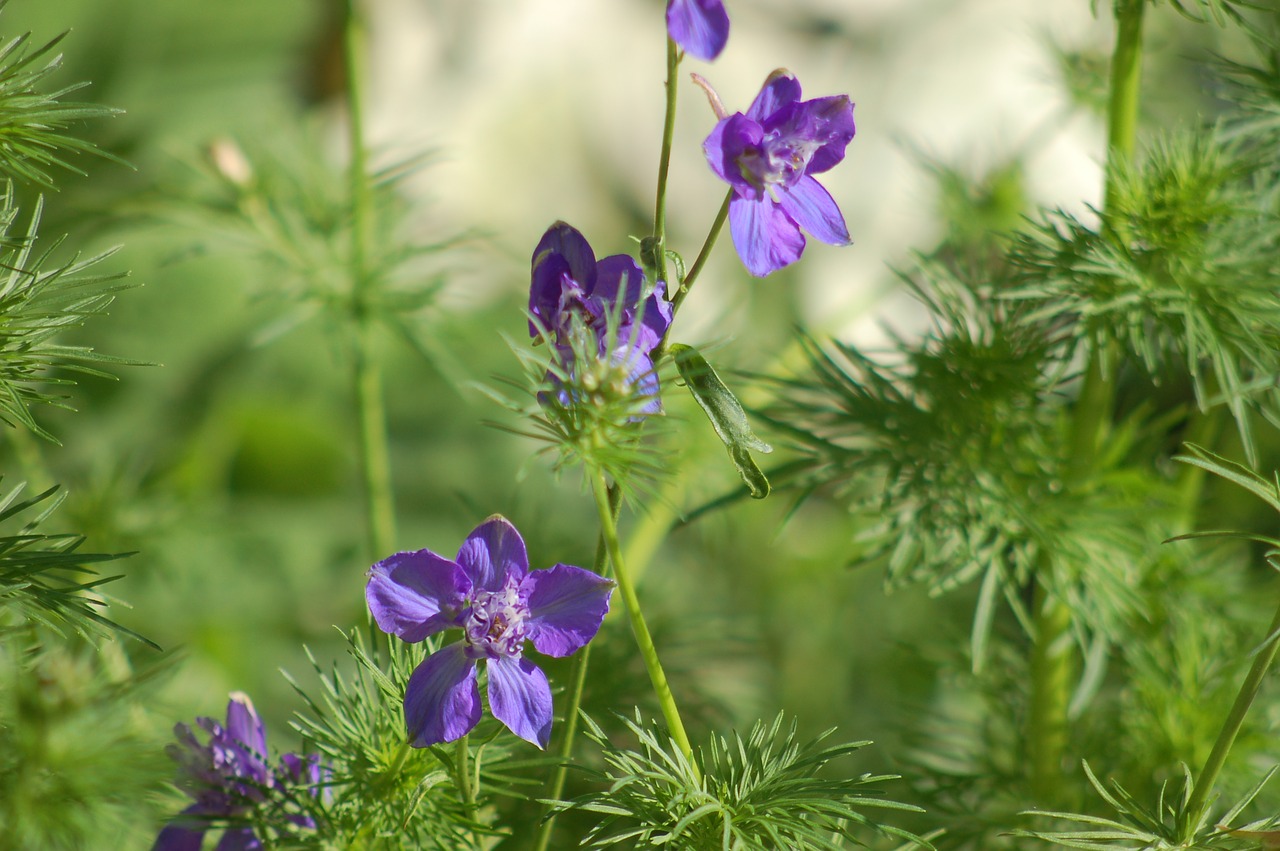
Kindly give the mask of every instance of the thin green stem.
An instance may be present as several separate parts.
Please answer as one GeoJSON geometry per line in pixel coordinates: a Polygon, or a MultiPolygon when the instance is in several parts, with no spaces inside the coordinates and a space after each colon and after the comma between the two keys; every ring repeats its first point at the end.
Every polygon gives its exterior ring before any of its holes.
{"type": "Polygon", "coordinates": [[[476,813],[476,791],[472,783],[469,765],[469,734],[465,734],[455,742],[455,768],[461,801],[468,819],[474,821],[476,813]]]}
{"type": "Polygon", "coordinates": [[[349,172],[352,225],[350,257],[351,302],[354,328],[353,377],[358,414],[361,464],[365,494],[368,558],[375,559],[389,554],[395,545],[394,499],[392,488],[381,368],[375,352],[376,335],[369,305],[373,277],[368,266],[373,213],[372,190],[367,173],[367,162],[363,134],[363,100],[366,32],[358,0],[346,0],[344,11],[344,48],[350,156],[349,172]]]}
{"type": "Polygon", "coordinates": [[[1117,189],[1116,172],[1131,160],[1135,146],[1141,75],[1143,14],[1147,0],[1115,0],[1115,14],[1117,22],[1117,37],[1112,57],[1108,111],[1108,149],[1104,209],[1113,210],[1117,189]]]}
{"type": "Polygon", "coordinates": [[[1280,627],[1280,607],[1278,607],[1267,632],[1267,643],[1257,654],[1215,742],[1214,746],[1194,785],[1191,796],[1183,813],[1180,833],[1182,841],[1189,841],[1198,824],[1215,786],[1217,779],[1264,679],[1272,665],[1280,648],[1280,639],[1276,636],[1280,627]]]}
{"type": "MultiPolygon", "coordinates": [[[[558,764],[546,789],[546,800],[559,800],[562,796],[577,729],[579,710],[586,679],[591,644],[587,644],[575,655],[566,702],[560,743],[556,753],[558,764]]],[[[555,817],[554,813],[545,816],[533,845],[533,851],[546,851],[554,829],[555,817]]],[[[608,565],[607,545],[603,531],[598,538],[593,568],[595,573],[604,574],[608,565]]],[[[621,489],[615,485],[607,489],[610,512],[615,524],[619,513],[621,502],[621,489]]]]}
{"type": "Polygon", "coordinates": [[[668,682],[658,657],[656,649],[643,616],[633,582],[626,568],[609,502],[608,487],[603,472],[595,470],[593,474],[593,490],[603,533],[614,572],[640,652],[671,735],[689,762],[695,776],[700,779],[701,775],[694,758],[693,751],[668,682]]]}
{"type": "Polygon", "coordinates": [[[678,88],[677,72],[680,58],[676,43],[668,37],[666,58],[665,109],[663,133],[658,173],[652,241],[654,254],[653,258],[656,280],[667,281],[666,266],[666,194],[675,123],[678,88]]]}
{"type": "Polygon", "coordinates": [[[653,351],[652,356],[655,362],[660,359],[665,350],[671,328],[674,323],[674,318],[702,270],[720,234],[727,219],[730,203],[734,196],[734,190],[730,189],[715,217],[698,255],[672,298],[672,323],[668,324],[667,330],[659,344],[653,351]]]}

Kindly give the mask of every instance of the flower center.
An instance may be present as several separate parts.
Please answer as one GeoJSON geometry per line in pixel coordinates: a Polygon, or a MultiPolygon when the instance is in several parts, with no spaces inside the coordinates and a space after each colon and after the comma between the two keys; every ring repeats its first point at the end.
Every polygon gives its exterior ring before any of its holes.
{"type": "Polygon", "coordinates": [[[527,632],[526,621],[529,614],[527,602],[520,598],[518,579],[512,577],[499,591],[477,591],[473,598],[469,615],[464,626],[466,642],[477,656],[482,655],[492,658],[499,656],[520,657],[527,632]]]}

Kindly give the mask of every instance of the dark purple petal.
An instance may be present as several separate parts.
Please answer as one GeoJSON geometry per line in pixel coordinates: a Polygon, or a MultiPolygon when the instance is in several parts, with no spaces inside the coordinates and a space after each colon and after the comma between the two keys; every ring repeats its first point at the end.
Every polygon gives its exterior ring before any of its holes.
{"type": "Polygon", "coordinates": [[[627,311],[633,309],[639,302],[643,291],[644,279],[643,271],[633,258],[627,255],[613,255],[599,260],[597,281],[590,295],[603,306],[605,317],[610,314],[622,290],[623,306],[627,311]]]}
{"type": "Polygon", "coordinates": [[[418,551],[397,553],[377,563],[369,570],[365,596],[369,609],[380,629],[412,643],[452,626],[465,605],[465,599],[471,590],[471,583],[461,566],[424,548],[418,551]]]}
{"type": "Polygon", "coordinates": [[[521,579],[528,571],[528,559],[525,545],[519,533],[511,523],[500,515],[494,515],[471,532],[459,551],[457,560],[477,590],[497,591],[511,574],[521,579]]]}
{"type": "Polygon", "coordinates": [[[475,727],[482,714],[475,662],[467,657],[463,643],[456,643],[445,647],[430,656],[414,670],[406,687],[404,712],[409,739],[413,747],[423,747],[456,740],[475,727]]]}
{"type": "Polygon", "coordinates": [[[757,122],[737,112],[719,122],[703,143],[704,152],[714,173],[732,186],[744,197],[757,198],[762,192],[758,182],[752,183],[744,175],[740,164],[744,156],[761,156],[760,145],[763,138],[763,130],[757,122]]]}
{"type": "Polygon", "coordinates": [[[794,185],[788,188],[778,188],[779,203],[787,215],[796,223],[815,238],[832,245],[848,245],[851,240],[842,214],[833,198],[817,180],[805,175],[794,185]]]}
{"type": "Polygon", "coordinates": [[[504,723],[517,736],[545,749],[549,740],[553,711],[551,690],[545,674],[527,659],[501,656],[488,661],[488,690],[490,706],[494,716],[504,723]]]}
{"type": "Polygon", "coordinates": [[[801,87],[797,79],[789,72],[784,69],[776,69],[766,80],[761,90],[747,111],[746,116],[763,125],[768,118],[780,109],[788,105],[799,101],[801,96],[801,87]]]}
{"type": "Polygon", "coordinates": [[[241,751],[244,755],[246,764],[242,766],[245,776],[265,786],[269,778],[269,771],[266,765],[266,744],[264,724],[257,714],[249,697],[241,692],[233,692],[230,696],[227,712],[227,733],[234,742],[242,746],[241,751]]]}
{"type": "Polygon", "coordinates": [[[531,281],[529,311],[538,321],[529,320],[530,337],[536,337],[546,331],[555,331],[560,321],[560,309],[562,302],[565,277],[571,275],[568,261],[562,255],[551,254],[533,267],[531,281]]]}
{"type": "Polygon", "coordinates": [[[169,824],[160,831],[151,851],[200,851],[203,838],[208,821],[190,817],[204,813],[200,805],[193,805],[185,810],[169,824]]]}
{"type": "Polygon", "coordinates": [[[727,42],[730,22],[721,0],[670,0],[666,12],[667,29],[671,38],[687,53],[705,61],[711,61],[719,55],[727,42]]]}
{"type": "Polygon", "coordinates": [[[615,583],[588,570],[564,564],[558,564],[548,569],[532,571],[524,580],[520,590],[529,607],[528,637],[539,652],[552,657],[565,657],[586,645],[596,634],[608,609],[610,595],[615,583]]]}
{"type": "Polygon", "coordinates": [[[260,851],[264,847],[251,828],[229,828],[225,830],[220,841],[215,848],[215,851],[260,851]]]}
{"type": "Polygon", "coordinates": [[[731,200],[729,212],[730,230],[736,250],[750,273],[758,277],[763,277],[798,260],[804,248],[805,240],[798,227],[768,195],[757,201],[739,197],[731,200]]]}
{"type": "Polygon", "coordinates": [[[539,266],[549,258],[559,254],[567,263],[571,277],[588,292],[592,291],[596,278],[596,261],[594,253],[587,241],[579,231],[566,223],[559,220],[546,231],[534,251],[532,261],[533,275],[536,279],[539,266]]]}

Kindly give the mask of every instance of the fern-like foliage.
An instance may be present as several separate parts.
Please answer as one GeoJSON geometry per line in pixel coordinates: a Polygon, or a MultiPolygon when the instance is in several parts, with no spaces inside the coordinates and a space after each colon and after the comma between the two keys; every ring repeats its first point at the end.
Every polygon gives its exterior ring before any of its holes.
{"type": "Polygon", "coordinates": [[[864,747],[870,742],[823,745],[830,732],[804,744],[797,741],[795,724],[780,714],[772,723],[757,722],[745,738],[736,733],[729,738],[713,736],[707,748],[697,753],[697,769],[671,741],[638,717],[623,721],[638,741],[638,751],[613,746],[599,726],[584,715],[585,734],[603,749],[606,768],[589,772],[603,788],[559,807],[599,814],[602,818],[583,841],[596,847],[646,848],[660,846],[702,851],[775,851],[781,849],[834,851],[865,843],[853,833],[866,837],[877,833],[928,848],[930,843],[906,831],[872,821],[862,810],[873,808],[919,812],[918,808],[881,798],[874,784],[898,778],[889,775],[827,776],[827,765],[864,747]]]}
{"type": "Polygon", "coordinates": [[[1084,768],[1095,791],[1119,818],[1110,818],[1074,813],[1036,811],[1027,814],[1067,821],[1082,826],[1077,829],[1050,831],[1017,830],[1016,835],[1035,838],[1056,846],[1097,851],[1186,851],[1217,849],[1240,851],[1275,847],[1280,817],[1264,818],[1236,828],[1231,826],[1252,803],[1276,770],[1270,771],[1244,796],[1229,807],[1219,820],[1214,821],[1206,811],[1189,824],[1185,810],[1194,785],[1189,772],[1184,772],[1179,788],[1171,789],[1169,783],[1162,786],[1156,804],[1152,806],[1142,803],[1117,783],[1102,784],[1086,763],[1084,768]]]}
{"type": "MultiPolygon", "coordinates": [[[[118,115],[120,110],[90,103],[67,101],[66,97],[84,88],[88,83],[73,84],[50,92],[41,91],[48,79],[61,66],[61,55],[53,52],[67,32],[33,49],[29,33],[11,39],[0,46],[0,174],[51,189],[55,189],[50,169],[56,167],[79,174],[86,173],[68,159],[68,155],[88,154],[119,162],[117,158],[87,141],[64,132],[69,126],[85,121],[118,115]]],[[[7,3],[0,3],[1,12],[7,3]]]]}
{"type": "Polygon", "coordinates": [[[120,558],[128,554],[99,554],[78,552],[84,537],[72,534],[44,534],[38,530],[63,500],[55,487],[33,497],[21,499],[23,488],[20,484],[0,497],[0,571],[0,634],[28,630],[33,625],[45,626],[65,636],[76,634],[101,637],[115,633],[124,633],[150,644],[146,639],[112,621],[101,612],[105,602],[97,589],[120,577],[99,575],[93,566],[120,558]]]}
{"type": "Polygon", "coordinates": [[[10,185],[0,198],[0,420],[11,426],[22,425],[42,437],[57,442],[34,418],[31,406],[46,403],[66,408],[65,394],[51,392],[49,387],[73,384],[68,373],[113,377],[95,367],[95,363],[129,364],[135,362],[104,355],[90,348],[56,342],[56,335],[102,313],[119,290],[127,288],[123,273],[94,273],[92,268],[115,252],[110,250],[94,256],[55,263],[53,257],[63,240],[58,240],[39,254],[35,249],[43,202],[38,202],[24,229],[19,230],[19,211],[10,185]]]}

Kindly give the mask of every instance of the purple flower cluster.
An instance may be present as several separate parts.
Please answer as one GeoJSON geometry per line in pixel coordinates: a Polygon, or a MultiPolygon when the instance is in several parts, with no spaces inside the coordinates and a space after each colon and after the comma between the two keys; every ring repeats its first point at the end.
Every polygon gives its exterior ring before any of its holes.
{"type": "Polygon", "coordinates": [[[562,564],[530,572],[525,544],[513,524],[496,514],[470,533],[453,561],[426,549],[395,554],[370,568],[366,593],[367,604],[379,628],[412,644],[449,628],[462,629],[462,639],[431,654],[412,673],[405,692],[404,715],[410,741],[416,748],[456,740],[475,727],[482,714],[476,663],[486,662],[490,710],[511,732],[543,749],[548,744],[552,719],[552,696],[546,675],[522,655],[526,639],[541,653],[555,657],[569,656],[592,640],[602,623],[614,582],[581,568],[562,564]]]}
{"type": "Polygon", "coordinates": [[[532,337],[548,337],[556,350],[558,365],[566,375],[580,369],[583,355],[623,367],[630,380],[631,389],[645,400],[638,413],[656,413],[661,410],[657,374],[650,355],[663,338],[672,319],[671,306],[664,296],[665,285],[659,280],[652,293],[645,294],[645,275],[634,259],[626,255],[613,255],[597,261],[591,246],[579,231],[564,222],[556,222],[544,233],[532,256],[529,310],[531,317],[529,328],[532,337]]]}
{"type": "Polygon", "coordinates": [[[771,74],[746,113],[725,114],[704,142],[704,152],[713,171],[735,191],[729,207],[729,220],[734,246],[752,275],[763,277],[798,260],[806,244],[801,228],[822,241],[834,245],[849,245],[850,237],[840,210],[826,189],[812,176],[829,170],[843,160],[847,146],[856,134],[851,100],[844,95],[801,101],[801,85],[791,73],[781,69],[771,74]]]}
{"type": "MultiPolygon", "coordinates": [[[[314,795],[323,776],[319,755],[285,754],[276,770],[267,763],[265,729],[249,698],[237,691],[229,697],[225,727],[208,717],[197,718],[197,726],[210,736],[208,742],[202,745],[189,725],[180,722],[175,728],[178,744],[169,746],[168,752],[179,764],[179,785],[196,801],[158,835],[152,851],[200,851],[205,832],[213,828],[215,820],[234,820],[244,817],[278,791],[293,787],[309,788],[314,795]]],[[[225,829],[215,851],[257,851],[264,846],[251,827],[238,827],[233,824],[225,829]]],[[[314,828],[314,821],[300,814],[290,818],[297,825],[314,828]]]]}

